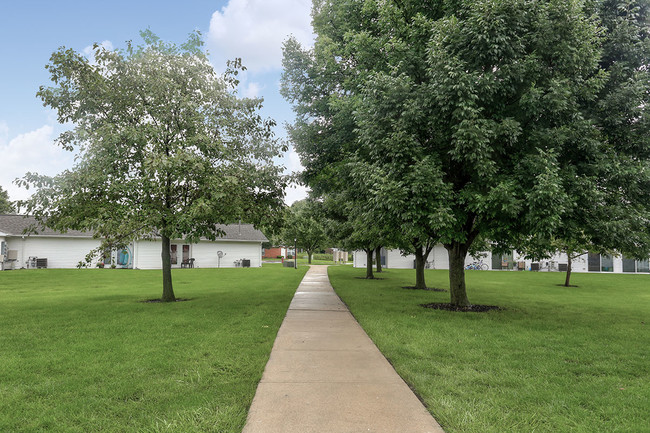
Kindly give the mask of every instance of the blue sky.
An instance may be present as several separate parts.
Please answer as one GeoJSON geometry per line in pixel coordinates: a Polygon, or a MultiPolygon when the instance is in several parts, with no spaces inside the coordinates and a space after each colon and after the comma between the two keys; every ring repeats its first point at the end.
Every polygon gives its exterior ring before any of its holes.
{"type": "MultiPolygon", "coordinates": [[[[149,28],[164,40],[179,43],[185,41],[189,33],[195,30],[201,31],[215,69],[223,70],[226,58],[241,57],[248,70],[242,81],[240,92],[247,96],[260,96],[265,98],[264,114],[278,121],[277,136],[287,136],[282,125],[294,119],[290,106],[280,95],[278,89],[281,71],[281,44],[290,33],[307,46],[313,43],[309,14],[311,0],[243,0],[133,1],[115,0],[107,2],[58,0],[23,0],[4,2],[0,10],[0,179],[0,185],[8,191],[12,200],[27,198],[30,192],[13,185],[13,180],[28,171],[53,175],[73,165],[73,154],[59,149],[53,141],[64,128],[56,123],[56,114],[44,106],[35,95],[40,85],[51,85],[45,66],[53,52],[62,46],[83,52],[96,42],[115,48],[123,48],[128,40],[139,42],[139,30],[149,28]]],[[[290,150],[282,162],[288,171],[300,170],[296,153],[290,150]]],[[[286,202],[290,203],[305,196],[304,188],[288,190],[286,202]]]]}

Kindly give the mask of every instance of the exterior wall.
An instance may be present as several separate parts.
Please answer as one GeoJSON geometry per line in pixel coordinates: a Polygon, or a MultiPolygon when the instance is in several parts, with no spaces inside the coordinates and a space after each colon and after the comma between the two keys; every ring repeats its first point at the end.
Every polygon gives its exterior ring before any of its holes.
{"type": "Polygon", "coordinates": [[[48,268],[75,268],[79,261],[85,261],[85,257],[92,249],[96,248],[100,245],[100,241],[96,239],[75,237],[66,238],[62,237],[33,237],[35,236],[15,237],[6,237],[7,247],[8,250],[18,250],[18,260],[15,264],[15,269],[28,268],[29,257],[48,258],[48,268]]]}
{"type": "MultiPolygon", "coordinates": [[[[411,255],[402,256],[398,250],[387,250],[386,268],[401,269],[413,269],[415,257],[411,255]]],[[[449,264],[447,252],[442,245],[436,245],[427,259],[428,262],[432,263],[434,269],[449,269],[449,264]]],[[[572,261],[572,272],[588,272],[588,255],[586,254],[577,258],[572,261]]],[[[353,267],[365,268],[366,264],[366,253],[363,251],[355,251],[353,258],[353,267]]],[[[547,262],[555,262],[555,264],[565,264],[568,262],[566,254],[562,253],[558,253],[550,258],[539,261],[544,267],[547,262]]],[[[605,273],[623,273],[623,261],[621,256],[613,257],[613,272],[602,272],[605,273]]],[[[516,262],[525,262],[525,269],[530,270],[533,261],[529,259],[524,259],[522,255],[514,250],[512,259],[516,262]]],[[[491,268],[492,258],[491,252],[484,252],[485,256],[481,260],[491,268]]],[[[467,256],[465,262],[467,266],[475,261],[471,256],[467,256]]]]}
{"type": "MultiPolygon", "coordinates": [[[[231,267],[235,267],[235,260],[247,259],[251,261],[251,267],[260,267],[262,262],[261,258],[261,241],[202,241],[196,244],[190,244],[190,257],[195,259],[194,266],[202,268],[231,267]],[[219,264],[217,252],[221,250],[224,254],[219,264]]],[[[138,241],[134,249],[134,267],[141,269],[161,269],[161,253],[162,245],[161,241],[138,241]]],[[[171,244],[178,244],[178,263],[172,268],[180,268],[182,259],[182,245],[189,243],[179,240],[172,240],[171,244]]]]}
{"type": "MultiPolygon", "coordinates": [[[[395,269],[414,269],[415,256],[411,254],[402,255],[399,250],[392,249],[385,252],[387,254],[385,267],[395,269]]],[[[437,244],[426,259],[431,269],[448,269],[449,265],[447,250],[440,244],[437,244]]],[[[366,253],[363,251],[355,251],[353,258],[353,267],[366,267],[366,253]]],[[[487,257],[482,260],[488,264],[491,259],[491,254],[487,253],[487,257]]],[[[474,262],[474,259],[468,256],[466,259],[466,265],[474,262]]]]}
{"type": "Polygon", "coordinates": [[[265,249],[263,258],[276,258],[279,256],[281,256],[285,258],[287,257],[287,251],[286,247],[273,247],[275,248],[271,248],[265,249]]]}

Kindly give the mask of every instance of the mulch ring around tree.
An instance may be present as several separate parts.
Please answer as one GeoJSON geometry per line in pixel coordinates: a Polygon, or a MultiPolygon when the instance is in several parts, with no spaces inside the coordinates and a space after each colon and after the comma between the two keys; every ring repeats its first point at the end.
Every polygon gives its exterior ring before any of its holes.
{"type": "MultiPolygon", "coordinates": [[[[152,299],[141,301],[139,302],[146,303],[166,303],[159,298],[157,299],[152,299]]],[[[174,302],[178,302],[189,301],[192,299],[188,298],[176,298],[174,302]]]]}
{"type": "Polygon", "coordinates": [[[427,308],[439,310],[453,311],[458,312],[487,312],[493,310],[504,310],[498,306],[488,305],[471,305],[467,307],[460,307],[453,305],[449,303],[429,303],[427,304],[420,304],[422,307],[427,308]]]}
{"type": "Polygon", "coordinates": [[[404,286],[401,288],[411,290],[421,290],[437,292],[447,292],[447,290],[446,289],[434,288],[428,288],[430,287],[422,288],[418,288],[414,286],[404,286]]]}
{"type": "Polygon", "coordinates": [[[565,284],[557,284],[556,286],[561,287],[565,287],[576,288],[580,286],[574,285],[570,285],[566,286],[565,284]]]}
{"type": "Polygon", "coordinates": [[[375,277],[371,278],[361,277],[355,277],[356,279],[371,280],[384,280],[384,278],[375,277]]]}

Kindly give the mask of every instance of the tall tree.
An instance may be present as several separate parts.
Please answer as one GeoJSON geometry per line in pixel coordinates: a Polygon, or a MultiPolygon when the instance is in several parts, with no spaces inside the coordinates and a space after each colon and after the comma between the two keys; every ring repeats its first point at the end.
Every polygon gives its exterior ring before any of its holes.
{"type": "Polygon", "coordinates": [[[9,200],[9,196],[7,191],[0,186],[0,214],[11,214],[16,211],[15,207],[12,201],[9,200]]]}
{"type": "Polygon", "coordinates": [[[285,182],[273,160],[281,151],[272,133],[273,121],[263,119],[259,113],[261,99],[241,99],[236,96],[237,74],[242,67],[238,60],[231,62],[225,75],[216,74],[203,50],[200,35],[196,32],[181,46],[165,43],[149,31],[141,32],[145,45],[111,51],[95,45],[94,63],[73,50],[62,48],[53,54],[47,68],[56,87],[41,87],[38,94],[45,105],[57,109],[60,123],[73,123],[75,128],[60,135],[57,144],[78,153],[78,164],[54,178],[28,173],[19,183],[40,189],[25,204],[28,210],[47,225],[57,230],[78,229],[92,230],[103,242],[103,248],[125,244],[136,238],[160,237],[162,241],[163,301],[175,300],[171,278],[170,239],[181,238],[194,242],[202,238],[215,239],[221,235],[215,224],[235,222],[241,218],[256,224],[282,206],[285,182]]]}
{"type": "MultiPolygon", "coordinates": [[[[550,240],[567,209],[574,205],[572,189],[564,184],[582,163],[593,176],[584,186],[583,196],[599,198],[602,184],[619,185],[619,193],[606,197],[608,205],[634,196],[634,191],[620,181],[626,177],[620,165],[607,168],[609,156],[624,149],[613,147],[610,137],[603,135],[601,125],[608,116],[597,116],[588,108],[598,106],[609,73],[599,63],[603,46],[602,29],[592,15],[591,2],[549,0],[532,3],[524,0],[468,0],[459,2],[371,1],[360,2],[314,2],[314,20],[317,40],[309,71],[316,71],[322,83],[329,83],[339,102],[326,101],[327,108],[354,107],[345,111],[354,115],[353,132],[345,152],[335,149],[337,155],[351,156],[365,166],[364,178],[384,176],[407,190],[413,186],[409,171],[412,164],[405,155],[416,154],[415,160],[426,163],[426,173],[440,188],[429,196],[438,217],[427,221],[427,230],[440,238],[448,251],[451,304],[462,307],[469,306],[464,277],[464,260],[477,239],[489,239],[499,247],[511,246],[524,235],[550,240]]],[[[318,117],[313,111],[311,125],[318,125],[325,131],[338,125],[333,116],[318,117]]],[[[641,140],[635,180],[646,163],[647,141],[641,140]]],[[[322,167],[306,159],[305,165],[322,174],[322,167]]],[[[615,209],[619,216],[630,207],[620,205],[601,209],[615,209]]],[[[317,158],[320,162],[331,156],[324,146],[317,158]]],[[[639,203],[637,222],[643,221],[644,209],[639,203]]],[[[409,207],[397,207],[393,212],[396,216],[409,207]]],[[[636,105],[637,113],[645,111],[646,104],[636,105]]],[[[636,88],[647,93],[647,82],[636,88]]],[[[629,129],[629,121],[620,127],[629,129]]]]}
{"type": "Polygon", "coordinates": [[[558,162],[561,168],[562,184],[568,198],[560,221],[553,233],[547,233],[548,239],[537,234],[523,243],[533,256],[551,255],[556,249],[565,252],[569,260],[564,286],[570,286],[571,260],[590,251],[616,253],[646,259],[650,253],[650,171],[648,167],[650,156],[650,117],[647,108],[650,104],[650,5],[645,1],[632,0],[618,1],[607,0],[593,3],[593,13],[599,15],[603,28],[602,44],[599,68],[605,77],[603,86],[598,89],[596,97],[584,102],[584,112],[598,129],[598,135],[585,131],[583,136],[559,149],[558,162]]]}
{"type": "Polygon", "coordinates": [[[325,232],[322,223],[319,218],[319,213],[316,207],[316,203],[308,200],[301,200],[292,204],[288,211],[284,226],[283,238],[286,244],[293,245],[295,241],[297,246],[307,251],[308,257],[308,263],[311,264],[313,253],[322,248],[326,240],[325,232]]]}

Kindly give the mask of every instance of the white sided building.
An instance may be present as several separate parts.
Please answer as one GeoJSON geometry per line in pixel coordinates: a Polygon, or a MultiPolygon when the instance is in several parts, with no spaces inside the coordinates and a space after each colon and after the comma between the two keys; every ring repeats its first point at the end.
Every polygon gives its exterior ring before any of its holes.
{"type": "MultiPolygon", "coordinates": [[[[589,253],[572,260],[572,272],[630,273],[650,273],[649,260],[637,260],[620,256],[615,257],[602,255],[595,253],[589,253]]],[[[520,270],[549,271],[566,271],[568,263],[566,254],[560,253],[547,260],[533,261],[525,258],[514,250],[511,255],[494,255],[490,252],[485,252],[480,260],[483,264],[482,268],[492,270],[520,270]]],[[[382,266],[387,268],[402,269],[415,269],[415,255],[402,255],[399,250],[389,249],[382,249],[381,254],[382,266]]],[[[449,269],[449,263],[447,251],[441,244],[435,246],[426,261],[425,267],[429,269],[449,269]]],[[[352,264],[356,267],[365,268],[367,257],[365,251],[355,251],[352,264]]],[[[465,261],[466,266],[478,261],[468,255],[465,261]]],[[[375,256],[373,252],[373,260],[375,256]]]]}
{"type": "MultiPolygon", "coordinates": [[[[5,270],[12,269],[53,268],[74,268],[84,262],[87,254],[100,245],[100,239],[94,239],[91,233],[75,231],[61,233],[45,228],[39,228],[35,234],[23,234],[25,229],[37,223],[34,218],[18,215],[0,215],[0,268],[5,270]]],[[[262,242],[266,242],[267,238],[250,224],[218,225],[226,234],[216,241],[202,240],[197,243],[190,243],[181,239],[171,240],[172,268],[191,267],[211,268],[224,267],[262,267],[262,242]]],[[[113,251],[102,260],[95,260],[91,266],[101,263],[106,267],[115,266],[121,268],[148,269],[162,269],[161,254],[162,240],[135,240],[123,250],[113,251]]]]}

